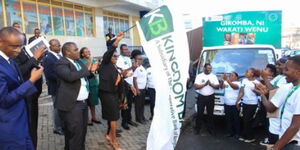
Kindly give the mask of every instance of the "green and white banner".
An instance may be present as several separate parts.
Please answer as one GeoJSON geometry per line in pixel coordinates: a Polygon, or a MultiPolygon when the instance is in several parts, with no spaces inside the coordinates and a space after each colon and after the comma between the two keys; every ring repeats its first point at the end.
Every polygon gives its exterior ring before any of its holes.
{"type": "Polygon", "coordinates": [[[167,3],[152,11],[145,15],[137,24],[138,30],[141,38],[141,42],[143,47],[152,67],[152,72],[156,89],[156,99],[154,111],[154,115],[147,141],[147,150],[173,150],[175,147],[180,134],[181,123],[184,106],[186,87],[186,82],[188,77],[189,55],[187,36],[184,27],[184,23],[181,14],[176,7],[173,3],[167,3]]]}

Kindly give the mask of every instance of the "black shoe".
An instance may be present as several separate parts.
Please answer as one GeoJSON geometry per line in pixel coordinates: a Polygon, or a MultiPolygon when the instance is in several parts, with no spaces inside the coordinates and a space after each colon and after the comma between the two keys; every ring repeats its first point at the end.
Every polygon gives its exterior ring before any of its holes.
{"type": "Polygon", "coordinates": [[[239,140],[240,136],[238,135],[234,135],[233,138],[239,140]]]}
{"type": "Polygon", "coordinates": [[[200,130],[199,129],[195,129],[194,132],[195,135],[199,135],[200,134],[200,130]]]}
{"type": "Polygon", "coordinates": [[[153,119],[153,116],[152,116],[148,119],[151,120],[153,119]]]}
{"type": "Polygon", "coordinates": [[[61,130],[54,130],[53,133],[56,134],[60,135],[64,135],[64,132],[61,130]]]}
{"type": "Polygon", "coordinates": [[[122,127],[126,130],[130,130],[130,129],[127,123],[123,123],[125,124],[122,124],[122,127]]]}
{"type": "Polygon", "coordinates": [[[116,137],[121,137],[121,134],[117,133],[116,132],[116,137]]]}
{"type": "Polygon", "coordinates": [[[132,126],[137,127],[138,125],[138,124],[132,121],[128,121],[128,124],[132,126]]]}
{"type": "Polygon", "coordinates": [[[225,137],[234,137],[234,135],[232,134],[226,134],[225,137]]]}
{"type": "Polygon", "coordinates": [[[147,124],[146,123],[145,121],[136,121],[139,123],[143,125],[147,124]]]}
{"type": "Polygon", "coordinates": [[[101,124],[103,123],[99,120],[93,120],[92,118],[92,122],[96,123],[97,124],[101,124]]]}
{"type": "Polygon", "coordinates": [[[212,136],[216,136],[216,132],[213,130],[209,129],[208,131],[212,136]]]}
{"type": "Polygon", "coordinates": [[[116,133],[122,133],[122,130],[120,129],[116,129],[116,133]]]}
{"type": "Polygon", "coordinates": [[[88,122],[88,126],[93,126],[93,122],[89,123],[88,122]]]}

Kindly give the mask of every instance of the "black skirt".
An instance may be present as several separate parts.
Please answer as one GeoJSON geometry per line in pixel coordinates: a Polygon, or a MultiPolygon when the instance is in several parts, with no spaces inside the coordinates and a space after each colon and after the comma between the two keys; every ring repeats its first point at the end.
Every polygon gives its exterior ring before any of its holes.
{"type": "Polygon", "coordinates": [[[100,96],[101,103],[102,107],[102,118],[109,121],[117,121],[120,117],[120,102],[118,94],[116,93],[107,92],[100,90],[99,96],[100,96]]]}

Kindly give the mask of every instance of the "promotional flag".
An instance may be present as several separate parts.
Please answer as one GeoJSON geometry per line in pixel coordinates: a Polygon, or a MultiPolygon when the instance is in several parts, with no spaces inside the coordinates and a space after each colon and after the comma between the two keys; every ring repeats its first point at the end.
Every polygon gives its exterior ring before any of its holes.
{"type": "Polygon", "coordinates": [[[186,91],[186,84],[188,77],[189,53],[187,37],[182,16],[177,6],[172,3],[167,3],[152,11],[145,15],[141,20],[137,22],[137,25],[142,45],[149,59],[152,69],[156,92],[156,99],[154,111],[154,115],[147,140],[147,150],[173,150],[175,147],[180,134],[180,131],[186,91]]]}

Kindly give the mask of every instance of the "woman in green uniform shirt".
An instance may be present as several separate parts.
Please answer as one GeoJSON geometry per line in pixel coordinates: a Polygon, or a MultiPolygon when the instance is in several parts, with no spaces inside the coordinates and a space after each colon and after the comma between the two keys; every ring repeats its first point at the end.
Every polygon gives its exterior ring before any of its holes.
{"type": "MultiPolygon", "coordinates": [[[[89,90],[90,94],[89,96],[88,105],[90,109],[92,117],[91,120],[88,121],[88,125],[93,125],[93,123],[100,124],[101,124],[101,121],[97,120],[96,117],[96,113],[95,106],[99,104],[99,86],[99,82],[96,76],[93,76],[95,77],[89,79],[89,90]]],[[[96,60],[92,59],[90,52],[90,50],[86,47],[82,47],[80,51],[80,61],[87,65],[87,68],[89,68],[93,65],[92,64],[96,63],[96,60]]]]}

